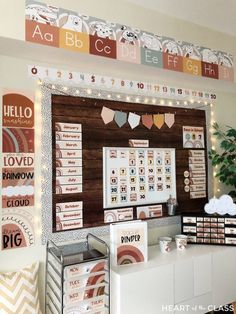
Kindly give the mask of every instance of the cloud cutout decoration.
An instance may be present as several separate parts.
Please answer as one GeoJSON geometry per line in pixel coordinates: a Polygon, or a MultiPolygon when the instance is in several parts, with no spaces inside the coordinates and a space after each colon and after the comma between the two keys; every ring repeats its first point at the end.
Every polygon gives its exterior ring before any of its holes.
{"type": "Polygon", "coordinates": [[[234,204],[233,199],[228,195],[222,195],[219,199],[215,198],[210,199],[209,203],[206,204],[204,208],[205,212],[209,214],[219,213],[217,214],[222,215],[228,214],[232,216],[236,215],[236,204],[234,204]]]}
{"type": "Polygon", "coordinates": [[[5,196],[10,197],[17,196],[21,195],[19,196],[33,195],[34,193],[34,186],[28,185],[30,186],[18,186],[12,187],[14,186],[9,186],[5,188],[2,189],[2,195],[5,196]]]}

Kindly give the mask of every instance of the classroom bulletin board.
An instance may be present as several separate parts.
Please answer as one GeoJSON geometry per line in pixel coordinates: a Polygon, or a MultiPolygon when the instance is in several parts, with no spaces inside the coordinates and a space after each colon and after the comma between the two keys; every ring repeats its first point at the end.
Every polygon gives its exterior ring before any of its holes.
{"type": "MultiPolygon", "coordinates": [[[[162,216],[167,216],[166,200],[170,194],[178,200],[178,212],[197,212],[202,211],[208,198],[207,191],[207,159],[205,110],[150,105],[125,102],[60,95],[52,95],[52,174],[53,197],[52,201],[53,232],[100,226],[106,224],[111,221],[105,219],[106,213],[115,216],[120,213],[128,220],[137,219],[137,214],[143,205],[151,207],[155,205],[162,209],[162,216]],[[130,176],[136,177],[137,182],[137,195],[141,195],[139,180],[142,176],[145,181],[145,200],[137,199],[132,203],[129,199],[122,203],[120,198],[117,203],[110,203],[111,192],[110,175],[113,168],[120,170],[119,161],[111,161],[108,157],[112,149],[118,154],[126,153],[125,167],[129,171],[136,171],[135,175],[127,174],[127,180],[130,180],[130,176]],[[163,175],[169,175],[164,172],[170,170],[170,191],[166,190],[167,186],[164,178],[164,193],[157,193],[157,163],[158,157],[162,156],[164,162],[166,152],[170,157],[170,165],[163,164],[163,175]],[[140,174],[138,165],[129,165],[129,155],[131,151],[135,152],[138,163],[138,154],[144,154],[144,175],[140,174]],[[166,115],[170,114],[174,119],[171,124],[158,122],[155,117],[166,115]],[[121,124],[121,115],[129,117],[140,116],[140,121],[132,126],[128,118],[121,124]],[[102,114],[104,107],[116,115],[108,121],[103,119],[102,114]],[[130,147],[134,141],[143,141],[146,147],[130,147]],[[153,123],[141,123],[144,116],[153,117],[153,123]],[[154,179],[148,176],[152,173],[145,173],[153,166],[155,173],[154,179]],[[153,165],[148,164],[151,159],[149,154],[153,154],[153,165]],[[153,180],[153,193],[147,189],[152,189],[152,182],[148,181],[153,180]],[[187,138],[188,145],[185,144],[187,138]]],[[[131,183],[127,183],[126,188],[130,189],[131,183]]],[[[122,186],[118,185],[119,192],[122,186]]]]}

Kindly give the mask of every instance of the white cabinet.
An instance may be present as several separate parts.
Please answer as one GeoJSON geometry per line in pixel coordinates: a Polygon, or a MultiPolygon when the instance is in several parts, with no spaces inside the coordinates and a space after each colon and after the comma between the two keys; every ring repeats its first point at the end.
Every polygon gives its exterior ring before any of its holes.
{"type": "MultiPolygon", "coordinates": [[[[201,314],[201,308],[199,309],[195,308],[201,299],[204,304],[208,302],[211,303],[212,299],[211,294],[206,293],[211,292],[212,288],[211,271],[212,258],[211,253],[204,255],[191,257],[174,263],[174,281],[175,291],[174,295],[175,299],[175,305],[178,305],[178,307],[183,304],[182,313],[184,308],[188,313],[190,310],[187,305],[191,303],[191,310],[201,314]]],[[[206,307],[201,304],[203,308],[206,307]]]]}
{"type": "MultiPolygon", "coordinates": [[[[164,266],[141,270],[142,271],[128,274],[116,278],[117,287],[119,287],[119,291],[113,291],[114,286],[112,286],[111,295],[112,314],[154,314],[161,313],[165,305],[173,304],[174,300],[173,275],[173,265],[169,264],[164,266]]],[[[111,280],[111,282],[114,282],[114,273],[111,280]]]]}
{"type": "Polygon", "coordinates": [[[198,256],[194,258],[193,263],[193,271],[194,281],[193,279],[194,285],[194,296],[197,296],[205,294],[211,291],[212,289],[212,254],[208,254],[206,255],[198,256]]]}
{"type": "Polygon", "coordinates": [[[194,293],[193,288],[194,288],[193,279],[193,264],[192,259],[188,259],[174,263],[174,273],[175,299],[175,304],[177,304],[193,297],[194,293]]]}
{"type": "Polygon", "coordinates": [[[175,307],[175,314],[183,313],[185,312],[189,314],[203,314],[210,311],[212,309],[210,305],[212,304],[211,299],[212,301],[212,294],[210,293],[195,297],[179,304],[176,304],[175,307]]]}
{"type": "Polygon", "coordinates": [[[177,313],[182,312],[198,314],[202,314],[208,312],[221,306],[236,300],[236,248],[232,247],[195,245],[189,245],[186,251],[180,252],[174,250],[169,253],[165,254],[160,253],[158,247],[150,247],[149,252],[150,259],[147,263],[139,265],[130,265],[118,267],[112,270],[111,293],[112,314],[142,314],[177,313]]]}
{"type": "Polygon", "coordinates": [[[236,247],[232,247],[222,251],[216,252],[213,256],[213,296],[213,303],[218,307],[227,304],[236,300],[236,247]]]}

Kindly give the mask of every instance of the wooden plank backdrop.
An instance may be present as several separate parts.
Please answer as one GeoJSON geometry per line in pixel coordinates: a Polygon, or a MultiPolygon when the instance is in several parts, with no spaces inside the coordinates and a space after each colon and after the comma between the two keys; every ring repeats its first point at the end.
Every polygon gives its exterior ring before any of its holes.
{"type": "MultiPolygon", "coordinates": [[[[115,101],[77,97],[72,96],[52,95],[52,120],[53,170],[53,228],[55,232],[55,204],[59,202],[83,201],[83,213],[84,227],[104,225],[103,193],[103,147],[129,147],[128,143],[129,139],[149,139],[149,148],[176,148],[176,180],[178,205],[178,209],[177,213],[184,212],[199,212],[203,211],[204,204],[207,202],[207,198],[195,199],[190,199],[190,193],[184,192],[184,171],[189,169],[188,156],[188,149],[183,149],[183,141],[182,126],[188,126],[203,127],[205,135],[205,148],[206,168],[207,166],[206,131],[206,119],[204,110],[148,105],[115,101]],[[82,148],[83,184],[83,192],[78,194],[55,195],[56,167],[55,136],[55,122],[74,123],[82,123],[82,148]],[[141,115],[146,114],[175,113],[175,124],[170,129],[165,123],[160,130],[155,126],[149,130],[141,124],[136,128],[132,130],[127,122],[121,129],[114,121],[106,125],[104,123],[101,116],[102,106],[115,110],[127,112],[133,112],[141,115]]],[[[164,216],[167,215],[167,210],[164,204],[164,216]]],[[[206,177],[206,187],[208,181],[206,177]]]]}

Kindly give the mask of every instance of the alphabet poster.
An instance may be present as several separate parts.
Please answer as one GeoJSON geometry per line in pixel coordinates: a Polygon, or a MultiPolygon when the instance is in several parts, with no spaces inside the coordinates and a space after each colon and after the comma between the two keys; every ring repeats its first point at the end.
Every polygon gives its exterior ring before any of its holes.
{"type": "Polygon", "coordinates": [[[2,175],[2,206],[3,210],[1,230],[2,234],[2,250],[22,247],[27,247],[34,244],[34,220],[33,209],[28,208],[34,206],[34,196],[35,192],[34,183],[34,106],[33,99],[24,93],[10,92],[7,91],[3,96],[2,125],[2,148],[1,161],[2,167],[1,171],[2,175]]]}
{"type": "Polygon", "coordinates": [[[31,0],[26,2],[25,13],[25,26],[26,31],[25,36],[26,41],[65,49],[76,52],[90,54],[132,63],[145,65],[174,71],[183,72],[188,74],[222,80],[230,81],[234,81],[233,57],[231,54],[199,46],[186,42],[178,41],[172,38],[143,31],[134,27],[107,21],[80,13],[31,0]]]}
{"type": "Polygon", "coordinates": [[[176,185],[175,162],[175,149],[155,148],[125,148],[107,147],[103,149],[103,179],[104,208],[121,207],[143,204],[163,203],[166,202],[170,195],[176,198],[176,185]]]}
{"type": "Polygon", "coordinates": [[[28,247],[34,245],[35,238],[34,229],[34,219],[33,215],[30,211],[23,209],[2,209],[2,224],[1,228],[2,238],[2,250],[12,249],[17,248],[28,247]]]}

